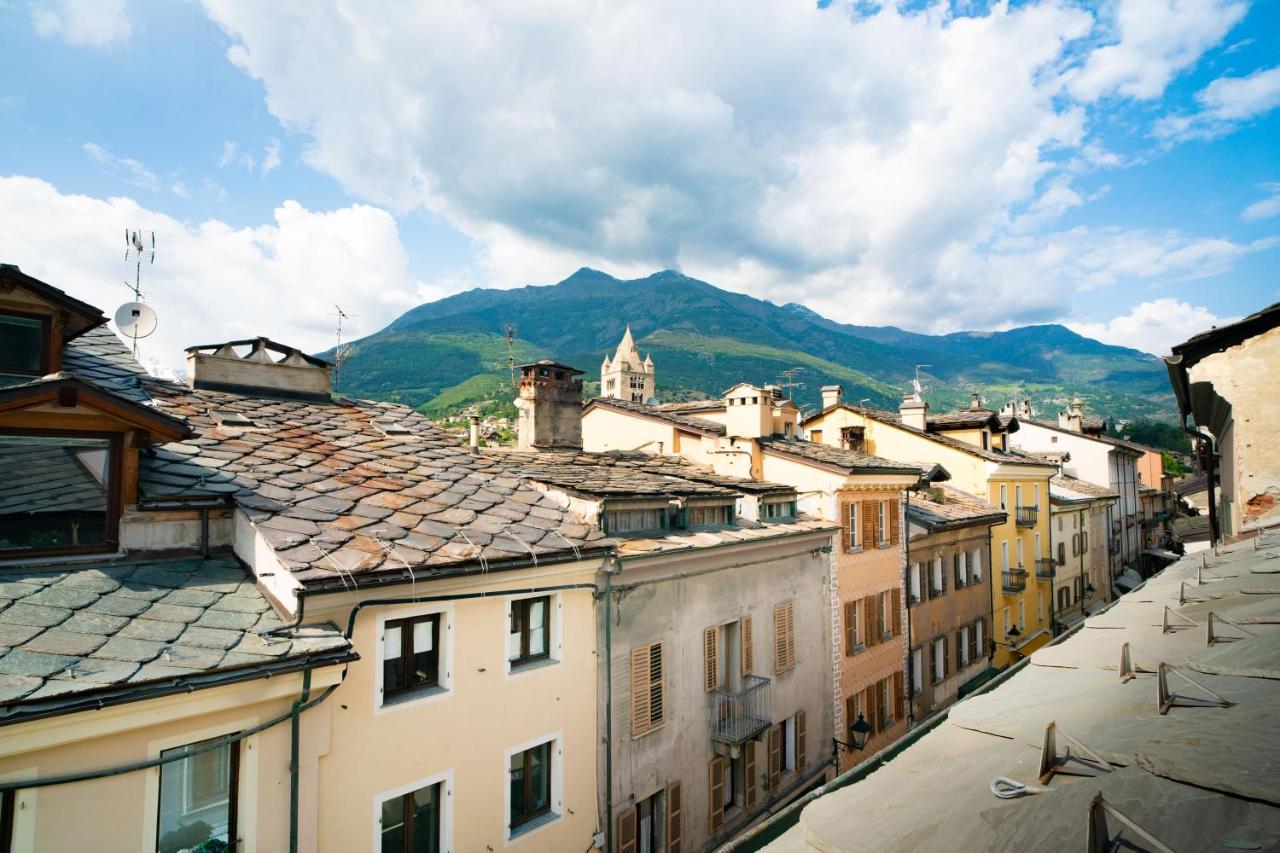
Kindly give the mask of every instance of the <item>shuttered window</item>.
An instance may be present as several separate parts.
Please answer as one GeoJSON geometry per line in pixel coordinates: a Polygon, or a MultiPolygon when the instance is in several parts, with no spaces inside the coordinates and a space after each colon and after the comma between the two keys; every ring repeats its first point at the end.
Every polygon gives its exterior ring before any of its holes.
{"type": "Polygon", "coordinates": [[[740,623],[741,673],[746,674],[753,674],[755,670],[752,620],[751,616],[747,615],[741,618],[740,623]]]}
{"type": "Polygon", "coordinates": [[[768,763],[767,772],[768,786],[772,792],[779,788],[782,766],[783,726],[781,723],[770,727],[767,737],[768,755],[768,763]]]}
{"type": "Polygon", "coordinates": [[[683,813],[682,788],[680,782],[669,784],[667,791],[667,821],[666,844],[667,853],[681,853],[683,830],[683,813]]]}
{"type": "Polygon", "coordinates": [[[743,745],[744,788],[745,806],[748,810],[756,805],[757,797],[756,742],[750,739],[743,745]]]}
{"type": "Polygon", "coordinates": [[[706,692],[712,692],[720,686],[719,660],[719,627],[711,627],[704,630],[704,688],[706,692]]]}
{"type": "Polygon", "coordinates": [[[775,673],[781,674],[794,668],[796,662],[794,632],[794,605],[792,601],[787,601],[775,606],[774,611],[775,646],[775,673]]]}
{"type": "Polygon", "coordinates": [[[873,548],[878,540],[876,525],[876,519],[878,515],[874,502],[867,501],[859,503],[860,528],[862,532],[862,543],[864,548],[873,548]]]}
{"type": "Polygon", "coordinates": [[[859,635],[858,615],[859,607],[859,600],[845,602],[844,609],[845,655],[850,656],[862,650],[859,635]]]}
{"type": "Polygon", "coordinates": [[[890,601],[892,628],[892,632],[893,636],[901,636],[903,632],[902,619],[902,591],[896,587],[890,594],[890,601]]]}
{"type": "Polygon", "coordinates": [[[658,642],[632,649],[631,656],[632,736],[637,737],[650,731],[663,723],[665,708],[665,690],[663,672],[662,643],[658,642]]]}
{"type": "Polygon", "coordinates": [[[895,718],[901,720],[905,718],[905,705],[904,672],[898,671],[893,674],[892,683],[895,718]]]}
{"type": "Polygon", "coordinates": [[[725,782],[726,762],[723,757],[717,756],[710,761],[709,768],[708,788],[709,818],[711,833],[717,832],[723,825],[724,817],[725,782]]]}
{"type": "Polygon", "coordinates": [[[635,808],[627,808],[618,814],[616,834],[617,834],[616,847],[618,853],[636,853],[637,845],[637,824],[635,808]]]}
{"type": "Polygon", "coordinates": [[[886,502],[888,517],[888,542],[891,546],[895,546],[899,543],[900,535],[900,521],[899,517],[900,507],[900,503],[898,499],[894,499],[886,502]]]}
{"type": "Polygon", "coordinates": [[[858,516],[859,504],[855,502],[840,502],[840,513],[842,544],[843,549],[847,552],[859,551],[863,544],[863,539],[858,524],[858,516]]]}
{"type": "Polygon", "coordinates": [[[806,743],[807,735],[806,712],[802,710],[796,713],[795,720],[796,731],[795,738],[796,745],[795,762],[795,770],[802,771],[806,763],[807,756],[806,754],[807,750],[806,743]]]}
{"type": "Polygon", "coordinates": [[[863,637],[865,645],[869,648],[878,644],[880,639],[880,629],[878,619],[878,608],[876,604],[876,596],[868,596],[860,600],[861,615],[863,620],[863,637]]]}

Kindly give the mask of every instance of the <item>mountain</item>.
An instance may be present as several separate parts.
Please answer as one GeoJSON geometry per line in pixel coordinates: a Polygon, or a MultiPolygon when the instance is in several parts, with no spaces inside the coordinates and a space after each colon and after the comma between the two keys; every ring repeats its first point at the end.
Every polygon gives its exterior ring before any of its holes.
{"type": "Polygon", "coordinates": [[[1171,419],[1172,400],[1162,362],[1152,355],[1087,339],[1059,325],[1028,326],[1007,331],[927,335],[890,327],[859,326],[836,323],[796,303],[780,305],[724,290],[669,270],[626,282],[585,268],[558,284],[505,290],[476,289],[414,308],[377,333],[352,343],[343,360],[337,386],[343,393],[408,403],[436,416],[480,403],[485,410],[505,410],[512,395],[504,323],[518,326],[513,348],[516,364],[548,357],[584,369],[589,395],[598,389],[598,368],[606,351],[611,354],[629,324],[640,349],[654,358],[660,400],[713,397],[738,380],[777,384],[782,370],[800,366],[795,401],[816,407],[822,385],[842,383],[847,399],[895,408],[919,364],[935,411],[965,404],[975,389],[993,406],[1022,395],[1050,416],[1076,393],[1084,398],[1089,412],[1124,419],[1171,419]]]}

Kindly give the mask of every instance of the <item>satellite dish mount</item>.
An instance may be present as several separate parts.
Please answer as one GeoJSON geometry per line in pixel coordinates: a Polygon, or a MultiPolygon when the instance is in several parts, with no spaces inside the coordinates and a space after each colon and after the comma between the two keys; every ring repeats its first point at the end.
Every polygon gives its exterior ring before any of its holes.
{"type": "Polygon", "coordinates": [[[126,229],[125,234],[126,251],[125,262],[133,260],[135,267],[135,279],[133,283],[125,282],[125,286],[133,292],[134,300],[121,306],[117,311],[114,318],[117,329],[121,334],[131,339],[133,344],[132,351],[136,359],[138,352],[138,340],[153,334],[158,324],[158,318],[154,310],[143,302],[145,298],[140,287],[140,271],[143,263],[154,264],[155,256],[155,236],[153,231],[145,233],[137,229],[132,230],[126,229]]]}

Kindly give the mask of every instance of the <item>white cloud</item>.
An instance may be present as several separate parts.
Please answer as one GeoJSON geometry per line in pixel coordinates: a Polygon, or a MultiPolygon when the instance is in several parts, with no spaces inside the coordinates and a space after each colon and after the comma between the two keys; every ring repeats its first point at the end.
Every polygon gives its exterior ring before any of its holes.
{"type": "Polygon", "coordinates": [[[184,199],[190,197],[189,189],[183,181],[176,181],[170,186],[170,191],[175,195],[184,199]]]}
{"type": "Polygon", "coordinates": [[[170,370],[183,367],[185,346],[264,335],[314,353],[334,345],[334,303],[352,306],[353,319],[343,333],[355,336],[371,333],[421,300],[420,284],[408,274],[408,259],[393,218],[385,211],[362,204],[326,212],[308,210],[292,200],[275,209],[274,221],[240,229],[214,219],[190,225],[143,207],[128,197],[104,199],[60,193],[53,185],[33,177],[0,177],[0,242],[7,261],[111,314],[130,296],[121,283],[131,273],[121,261],[120,235],[126,226],[156,231],[157,263],[143,270],[142,288],[161,319],[157,334],[141,343],[146,360],[170,370]]]}
{"type": "Polygon", "coordinates": [[[1106,44],[1092,51],[1080,69],[1068,75],[1069,90],[1081,100],[1091,101],[1110,94],[1146,100],[1159,97],[1177,74],[1194,64],[1205,51],[1217,44],[1245,15],[1249,4],[1243,0],[1120,0],[1116,4],[1111,36],[1106,44]]]}
{"type": "Polygon", "coordinates": [[[252,171],[256,165],[256,160],[253,155],[240,149],[239,143],[227,139],[223,144],[222,152],[216,162],[219,168],[226,168],[232,166],[237,166],[252,171]]]}
{"type": "Polygon", "coordinates": [[[33,28],[39,35],[50,38],[60,38],[71,45],[101,48],[128,39],[133,31],[125,0],[44,0],[44,2],[33,3],[30,9],[33,28]]]}
{"type": "Polygon", "coordinates": [[[279,167],[281,163],[281,145],[279,140],[275,138],[271,138],[268,143],[261,162],[261,172],[264,176],[279,167]]]}
{"type": "Polygon", "coordinates": [[[83,149],[90,158],[110,172],[133,186],[155,192],[161,190],[161,184],[156,175],[141,162],[132,158],[116,156],[102,146],[89,142],[83,145],[83,149]]]}
{"type": "Polygon", "coordinates": [[[1219,317],[1206,308],[1171,298],[1161,298],[1138,304],[1127,314],[1116,317],[1106,322],[1080,323],[1066,323],[1069,327],[1080,334],[1111,344],[1129,347],[1157,355],[1167,355],[1173,346],[1215,326],[1233,322],[1235,318],[1219,317]]]}
{"type": "Polygon", "coordinates": [[[1243,123],[1268,112],[1280,106],[1280,67],[1261,69],[1243,77],[1222,77],[1215,80],[1195,96],[1200,110],[1194,113],[1169,115],[1159,120],[1152,131],[1159,138],[1178,141],[1195,138],[1213,138],[1224,135],[1243,123]]]}
{"type": "Polygon", "coordinates": [[[1248,205],[1241,214],[1241,218],[1247,221],[1255,221],[1280,215],[1280,182],[1275,183],[1264,183],[1259,187],[1269,194],[1266,198],[1248,205]]]}

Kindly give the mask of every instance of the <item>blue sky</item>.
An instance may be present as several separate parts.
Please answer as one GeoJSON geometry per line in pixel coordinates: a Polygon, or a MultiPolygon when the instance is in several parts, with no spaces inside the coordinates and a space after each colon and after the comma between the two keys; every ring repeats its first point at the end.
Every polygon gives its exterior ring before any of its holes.
{"type": "Polygon", "coordinates": [[[764,2],[748,20],[731,3],[551,4],[271,4],[210,0],[202,4],[115,0],[27,3],[7,0],[0,16],[0,257],[109,310],[123,298],[122,228],[156,229],[161,256],[143,282],[163,321],[146,354],[157,366],[176,366],[183,345],[264,333],[316,350],[331,344],[334,302],[356,316],[350,331],[367,334],[413,305],[470,287],[555,282],[584,264],[629,277],[666,267],[777,302],[800,301],[837,320],[939,331],[1059,321],[1106,340],[1158,352],[1195,331],[1280,299],[1280,4],[1239,0],[1117,0],[1105,3],[903,4],[764,2]]]}

